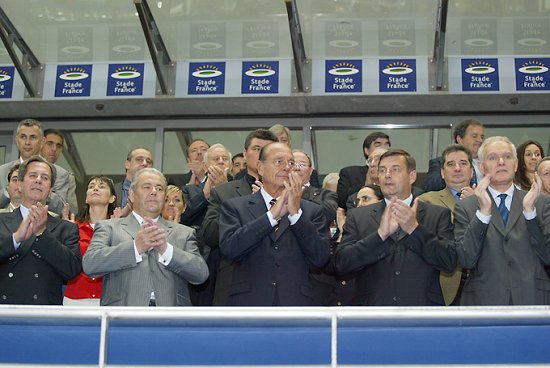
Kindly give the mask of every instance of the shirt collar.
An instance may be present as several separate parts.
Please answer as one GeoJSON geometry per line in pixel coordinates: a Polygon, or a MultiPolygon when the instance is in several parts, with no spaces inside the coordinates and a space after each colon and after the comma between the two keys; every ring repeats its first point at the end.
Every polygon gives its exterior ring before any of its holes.
{"type": "Polygon", "coordinates": [[[269,209],[271,206],[270,202],[271,202],[272,199],[278,199],[273,197],[268,193],[267,193],[263,187],[260,190],[260,192],[263,198],[267,208],[269,209]]]}
{"type": "Polygon", "coordinates": [[[22,204],[19,206],[21,214],[23,219],[26,219],[29,213],[29,209],[23,205],[22,204]]]}
{"type": "MultiPolygon", "coordinates": [[[[412,192],[407,198],[402,201],[407,204],[408,206],[412,206],[411,205],[413,199],[413,197],[412,192]]],[[[390,200],[386,198],[384,198],[386,205],[387,207],[389,204],[390,200]]]]}
{"type": "Polygon", "coordinates": [[[126,176],[123,182],[122,188],[127,191],[128,191],[131,185],[131,182],[126,176]]]}
{"type": "Polygon", "coordinates": [[[509,195],[505,198],[508,200],[509,199],[511,200],[513,196],[514,190],[514,184],[510,184],[512,185],[504,192],[502,192],[502,193],[496,190],[489,186],[488,189],[491,195],[495,201],[496,203],[496,200],[500,194],[505,194],[509,195]]]}
{"type": "MultiPolygon", "coordinates": [[[[134,211],[132,211],[132,213],[137,221],[141,225],[144,221],[143,217],[138,214],[134,211]]],[[[160,215],[155,218],[153,218],[153,221],[156,222],[159,220],[160,215]]]]}

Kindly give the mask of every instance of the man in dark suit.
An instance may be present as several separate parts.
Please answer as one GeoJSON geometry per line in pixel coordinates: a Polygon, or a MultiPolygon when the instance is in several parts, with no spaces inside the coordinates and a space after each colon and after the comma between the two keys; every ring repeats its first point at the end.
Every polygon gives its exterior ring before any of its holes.
{"type": "Polygon", "coordinates": [[[74,224],[48,215],[48,208],[45,204],[52,187],[55,183],[56,173],[53,165],[40,156],[33,156],[21,164],[19,172],[21,200],[20,207],[10,213],[0,214],[0,304],[62,304],[62,291],[63,281],[69,280],[77,276],[82,271],[78,227],[74,224]]]}
{"type": "MultiPolygon", "coordinates": [[[[467,148],[469,150],[472,157],[474,170],[470,185],[472,186],[477,184],[482,178],[482,174],[479,170],[478,165],[478,151],[484,139],[484,127],[478,120],[468,119],[458,124],[454,131],[454,137],[455,143],[460,144],[467,148]]],[[[441,190],[445,188],[445,183],[441,175],[443,159],[442,157],[437,157],[429,160],[429,169],[425,179],[423,188],[425,192],[441,190]]]]}
{"type": "Polygon", "coordinates": [[[543,266],[550,264],[550,198],[541,194],[541,181],[537,174],[530,191],[526,192],[515,187],[513,181],[518,162],[515,148],[508,138],[499,136],[486,139],[480,149],[480,167],[483,172],[484,177],[475,189],[475,195],[460,201],[455,208],[454,216],[456,249],[459,264],[470,271],[462,292],[461,305],[519,305],[550,304],[550,280],[543,266]]]}
{"type": "Polygon", "coordinates": [[[200,230],[200,237],[206,246],[210,247],[211,251],[208,261],[210,272],[210,283],[209,287],[213,288],[213,295],[210,302],[217,306],[221,306],[226,305],[231,283],[233,269],[232,262],[219,253],[219,220],[221,205],[224,201],[230,198],[239,197],[251,194],[253,185],[260,180],[257,170],[260,150],[266,145],[278,141],[276,136],[267,129],[258,129],[248,134],[244,143],[244,156],[246,160],[246,175],[243,177],[217,187],[211,191],[207,211],[200,230]]]}
{"type": "Polygon", "coordinates": [[[187,284],[199,284],[208,278],[208,269],[198,250],[193,229],[164,219],[160,216],[165,202],[166,182],[164,175],[154,168],[145,168],[136,173],[130,188],[129,198],[133,204],[133,212],[126,217],[97,222],[88,250],[83,259],[84,272],[93,277],[103,276],[103,288],[101,298],[101,306],[191,306],[187,284]]]}
{"type": "MultiPolygon", "coordinates": [[[[346,209],[346,203],[349,196],[355,192],[365,184],[368,171],[368,165],[362,166],[350,166],[340,169],[337,191],[338,197],[338,207],[346,209]]],[[[379,147],[391,148],[391,143],[388,135],[382,132],[375,132],[368,135],[363,142],[363,153],[367,161],[370,153],[376,148],[379,147]]]]}
{"type": "Polygon", "coordinates": [[[189,184],[197,185],[204,181],[206,176],[206,168],[204,161],[204,155],[210,146],[204,139],[197,138],[190,143],[186,150],[187,167],[189,168],[189,172],[183,174],[173,175],[169,175],[167,178],[169,184],[175,185],[181,188],[189,184]]]}
{"type": "Polygon", "coordinates": [[[343,230],[342,244],[336,251],[336,270],[341,276],[356,275],[353,305],[401,306],[430,305],[443,305],[444,301],[439,283],[439,270],[451,272],[456,267],[456,255],[451,245],[453,238],[450,210],[413,200],[411,188],[416,178],[416,162],[407,152],[401,150],[390,150],[381,157],[379,165],[379,182],[385,199],[379,203],[349,210],[343,230]]]}
{"type": "Polygon", "coordinates": [[[132,149],[128,154],[125,163],[126,176],[123,182],[115,183],[115,191],[117,199],[117,207],[123,208],[123,216],[125,216],[132,211],[131,202],[128,206],[128,197],[130,186],[136,172],[144,168],[151,168],[153,165],[152,153],[149,149],[142,147],[138,147],[132,149]]]}
{"type": "Polygon", "coordinates": [[[245,306],[303,306],[312,304],[312,293],[309,278],[309,266],[322,267],[329,259],[329,245],[328,232],[322,208],[314,203],[301,199],[302,183],[297,173],[292,170],[295,164],[290,147],[282,143],[270,143],[261,150],[257,169],[263,185],[259,191],[249,196],[229,199],[223,202],[220,218],[220,249],[224,255],[235,262],[232,282],[228,305],[245,306]]]}

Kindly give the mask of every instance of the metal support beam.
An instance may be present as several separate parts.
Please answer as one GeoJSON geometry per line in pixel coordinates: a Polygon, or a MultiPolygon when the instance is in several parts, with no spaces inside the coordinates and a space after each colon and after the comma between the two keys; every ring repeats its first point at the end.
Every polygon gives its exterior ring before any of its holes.
{"type": "Polygon", "coordinates": [[[448,0],[439,0],[438,3],[437,15],[433,56],[433,61],[435,64],[435,89],[439,91],[444,89],[444,82],[445,66],[444,68],[445,58],[444,54],[445,46],[446,28],[448,8],[448,0]]]}
{"type": "Polygon", "coordinates": [[[72,136],[72,133],[65,131],[64,134],[65,142],[67,149],[64,154],[65,159],[69,165],[77,183],[85,184],[86,174],[84,166],[81,158],[79,154],[78,148],[72,136]]]}
{"type": "Polygon", "coordinates": [[[171,78],[171,72],[175,69],[175,65],[170,58],[168,51],[165,45],[155,20],[148,5],[147,0],[133,0],[138,13],[140,21],[148,47],[154,66],[157,77],[158,85],[160,89],[159,93],[163,95],[174,94],[174,78],[171,78]]]}
{"type": "Polygon", "coordinates": [[[305,50],[302,32],[300,23],[298,10],[296,0],[286,3],[289,20],[291,43],[292,43],[294,64],[295,68],[296,84],[296,92],[310,92],[310,84],[308,81],[310,78],[310,74],[307,69],[309,64],[305,50]]]}
{"type": "Polygon", "coordinates": [[[188,130],[182,131],[184,130],[179,130],[177,131],[176,132],[176,136],[180,146],[185,155],[185,159],[187,159],[187,149],[193,140],[192,134],[188,130]]]}
{"type": "Polygon", "coordinates": [[[29,97],[40,97],[43,84],[43,74],[44,68],[39,61],[30,48],[24,40],[2,8],[0,6],[0,37],[26,88],[29,97]],[[19,59],[14,46],[18,48],[21,54],[21,60],[19,59]]]}

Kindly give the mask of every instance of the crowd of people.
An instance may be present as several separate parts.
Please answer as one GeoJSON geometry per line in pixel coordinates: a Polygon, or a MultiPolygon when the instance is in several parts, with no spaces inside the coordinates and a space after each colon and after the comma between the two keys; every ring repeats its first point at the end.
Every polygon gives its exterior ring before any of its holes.
{"type": "Polygon", "coordinates": [[[125,158],[125,180],[115,184],[108,176],[93,176],[88,180],[84,206],[78,208],[75,192],[76,182],[71,172],[55,164],[63,150],[64,136],[59,130],[43,130],[40,122],[27,118],[18,125],[15,140],[21,157],[0,167],[0,304],[50,304],[107,306],[377,306],[488,305],[527,305],[550,304],[550,204],[550,157],[544,157],[543,145],[533,139],[516,146],[505,136],[485,137],[483,123],[472,119],[462,122],[454,128],[455,143],[445,148],[441,156],[430,160],[428,173],[422,188],[415,186],[417,178],[416,160],[407,151],[391,146],[390,136],[381,131],[367,135],[362,146],[366,165],[350,166],[326,175],[322,183],[307,151],[292,149],[290,130],[280,124],[250,132],[245,140],[243,152],[234,155],[221,143],[210,144],[202,139],[194,139],[185,150],[189,173],[166,176],[153,167],[152,151],[144,147],[134,147],[125,158]]]}

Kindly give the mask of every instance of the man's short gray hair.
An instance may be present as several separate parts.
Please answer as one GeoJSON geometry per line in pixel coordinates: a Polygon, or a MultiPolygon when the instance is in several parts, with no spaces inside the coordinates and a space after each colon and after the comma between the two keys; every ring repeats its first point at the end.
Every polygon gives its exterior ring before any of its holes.
{"type": "Polygon", "coordinates": [[[140,176],[144,174],[151,174],[156,175],[162,177],[163,183],[165,189],[167,186],[167,182],[165,177],[162,172],[161,173],[158,169],[152,168],[145,168],[141,169],[135,174],[130,186],[130,188],[134,191],[136,190],[139,179],[140,176]]]}
{"type": "Polygon", "coordinates": [[[481,163],[482,162],[484,161],[485,152],[485,147],[490,144],[497,142],[503,142],[509,145],[513,154],[514,158],[517,159],[517,152],[515,147],[508,137],[502,136],[494,136],[488,138],[484,140],[482,144],[478,150],[478,157],[481,163]]]}
{"type": "Polygon", "coordinates": [[[209,147],[205,153],[203,159],[205,163],[208,163],[208,157],[210,152],[215,149],[222,149],[226,151],[228,155],[229,160],[231,160],[232,155],[230,151],[222,144],[220,143],[216,143],[209,147]]]}

